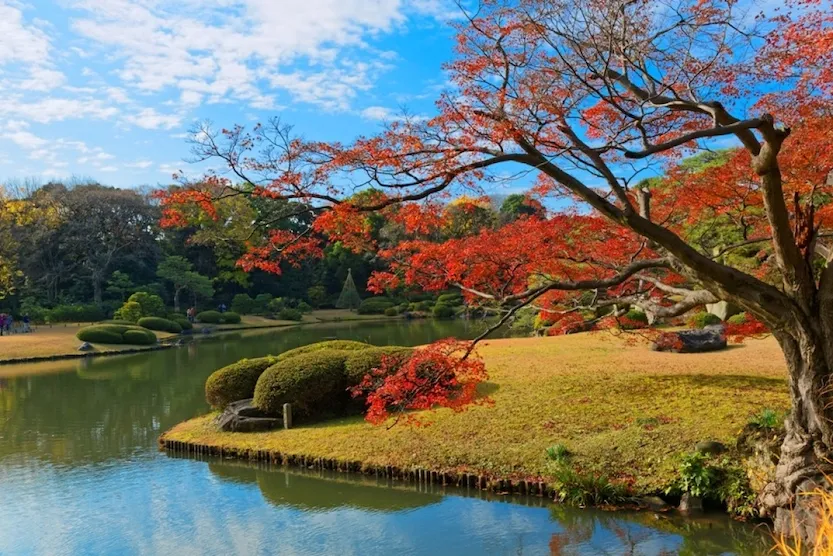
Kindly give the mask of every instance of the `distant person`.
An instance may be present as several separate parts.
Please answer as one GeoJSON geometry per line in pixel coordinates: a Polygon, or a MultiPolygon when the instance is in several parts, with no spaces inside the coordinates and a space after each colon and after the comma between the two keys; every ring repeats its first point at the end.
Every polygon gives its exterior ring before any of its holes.
{"type": "Polygon", "coordinates": [[[2,336],[4,332],[5,328],[6,320],[7,316],[5,313],[1,313],[3,314],[0,314],[0,336],[2,336]]]}
{"type": "Polygon", "coordinates": [[[24,315],[22,319],[23,325],[23,333],[28,333],[32,331],[31,329],[30,322],[30,318],[28,315],[24,315]]]}
{"type": "Polygon", "coordinates": [[[218,308],[220,310],[218,311],[222,313],[226,312],[227,308],[227,306],[223,303],[221,303],[218,308]]]}
{"type": "Polygon", "coordinates": [[[195,322],[195,318],[196,312],[195,307],[191,307],[186,311],[186,315],[189,322],[193,323],[195,322]]]}
{"type": "Polygon", "coordinates": [[[8,314],[5,323],[5,327],[7,335],[8,335],[12,334],[13,330],[14,320],[11,314],[8,314]]]}

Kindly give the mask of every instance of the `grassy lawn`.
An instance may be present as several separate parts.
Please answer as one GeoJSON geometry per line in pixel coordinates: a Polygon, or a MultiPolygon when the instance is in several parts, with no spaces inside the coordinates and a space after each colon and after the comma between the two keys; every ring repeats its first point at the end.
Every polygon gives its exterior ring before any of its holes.
{"type": "Polygon", "coordinates": [[[665,487],[675,476],[678,454],[691,451],[698,441],[715,440],[730,444],[751,415],[766,407],[780,410],[788,407],[785,364],[774,339],[756,340],[720,352],[705,354],[676,354],[651,352],[646,345],[628,345],[604,332],[563,337],[495,340],[480,349],[490,373],[490,381],[482,387],[495,403],[459,413],[443,410],[426,414],[427,427],[372,427],[357,417],[267,433],[216,433],[208,415],[178,425],[164,435],[167,439],[239,449],[273,450],[288,455],[359,461],[371,466],[421,467],[441,471],[461,471],[516,478],[547,476],[549,468],[545,455],[546,448],[560,441],[573,453],[572,463],[580,469],[605,473],[614,478],[634,478],[637,490],[651,491],[665,487]]]}

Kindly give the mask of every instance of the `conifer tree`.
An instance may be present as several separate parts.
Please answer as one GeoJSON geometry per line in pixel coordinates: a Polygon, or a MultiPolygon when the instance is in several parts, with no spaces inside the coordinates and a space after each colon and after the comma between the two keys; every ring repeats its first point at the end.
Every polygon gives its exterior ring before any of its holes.
{"type": "Polygon", "coordinates": [[[336,308],[345,309],[356,310],[361,303],[361,299],[358,292],[352,277],[352,270],[348,268],[348,274],[343,287],[342,291],[336,304],[336,308]]]}

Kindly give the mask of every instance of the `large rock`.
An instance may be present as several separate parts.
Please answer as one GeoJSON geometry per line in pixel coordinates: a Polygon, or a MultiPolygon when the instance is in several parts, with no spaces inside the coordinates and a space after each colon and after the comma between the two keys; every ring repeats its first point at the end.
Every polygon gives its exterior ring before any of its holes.
{"type": "Polygon", "coordinates": [[[692,513],[699,513],[703,511],[703,502],[701,498],[686,493],[682,496],[679,508],[680,512],[691,514],[692,513]]]}
{"type": "Polygon", "coordinates": [[[78,351],[86,352],[88,351],[92,351],[94,348],[94,346],[88,342],[84,342],[78,347],[78,351]]]}
{"type": "Polygon", "coordinates": [[[717,316],[724,321],[728,318],[736,314],[743,312],[740,308],[726,301],[720,301],[713,304],[706,304],[706,309],[708,312],[717,316]]]}
{"type": "Polygon", "coordinates": [[[714,328],[699,330],[695,329],[663,333],[652,346],[652,349],[656,351],[668,351],[678,353],[699,353],[720,350],[726,348],[727,342],[721,328],[714,328]]]}
{"type": "Polygon", "coordinates": [[[226,408],[215,420],[220,430],[226,432],[254,432],[271,430],[282,425],[282,419],[273,417],[267,415],[257,408],[252,405],[252,398],[231,403],[226,408]]]}

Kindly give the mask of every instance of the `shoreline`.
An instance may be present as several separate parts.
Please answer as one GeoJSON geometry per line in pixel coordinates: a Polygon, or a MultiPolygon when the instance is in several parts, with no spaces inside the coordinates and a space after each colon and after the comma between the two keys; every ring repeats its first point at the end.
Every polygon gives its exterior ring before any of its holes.
{"type": "MultiPolygon", "coordinates": [[[[109,348],[104,351],[93,351],[73,353],[67,353],[0,359],[0,366],[89,358],[124,355],[158,351],[184,346],[205,339],[215,338],[222,334],[254,330],[277,329],[286,329],[304,326],[339,323],[344,322],[374,322],[392,320],[400,320],[402,317],[390,317],[373,315],[359,318],[334,318],[303,322],[284,322],[273,324],[230,325],[234,328],[213,328],[210,333],[205,333],[198,329],[188,335],[180,334],[168,335],[152,346],[129,347],[121,349],[117,347],[109,348]],[[176,343],[185,339],[189,340],[181,344],[176,343]]],[[[83,326],[76,326],[79,330],[83,326]]]]}

